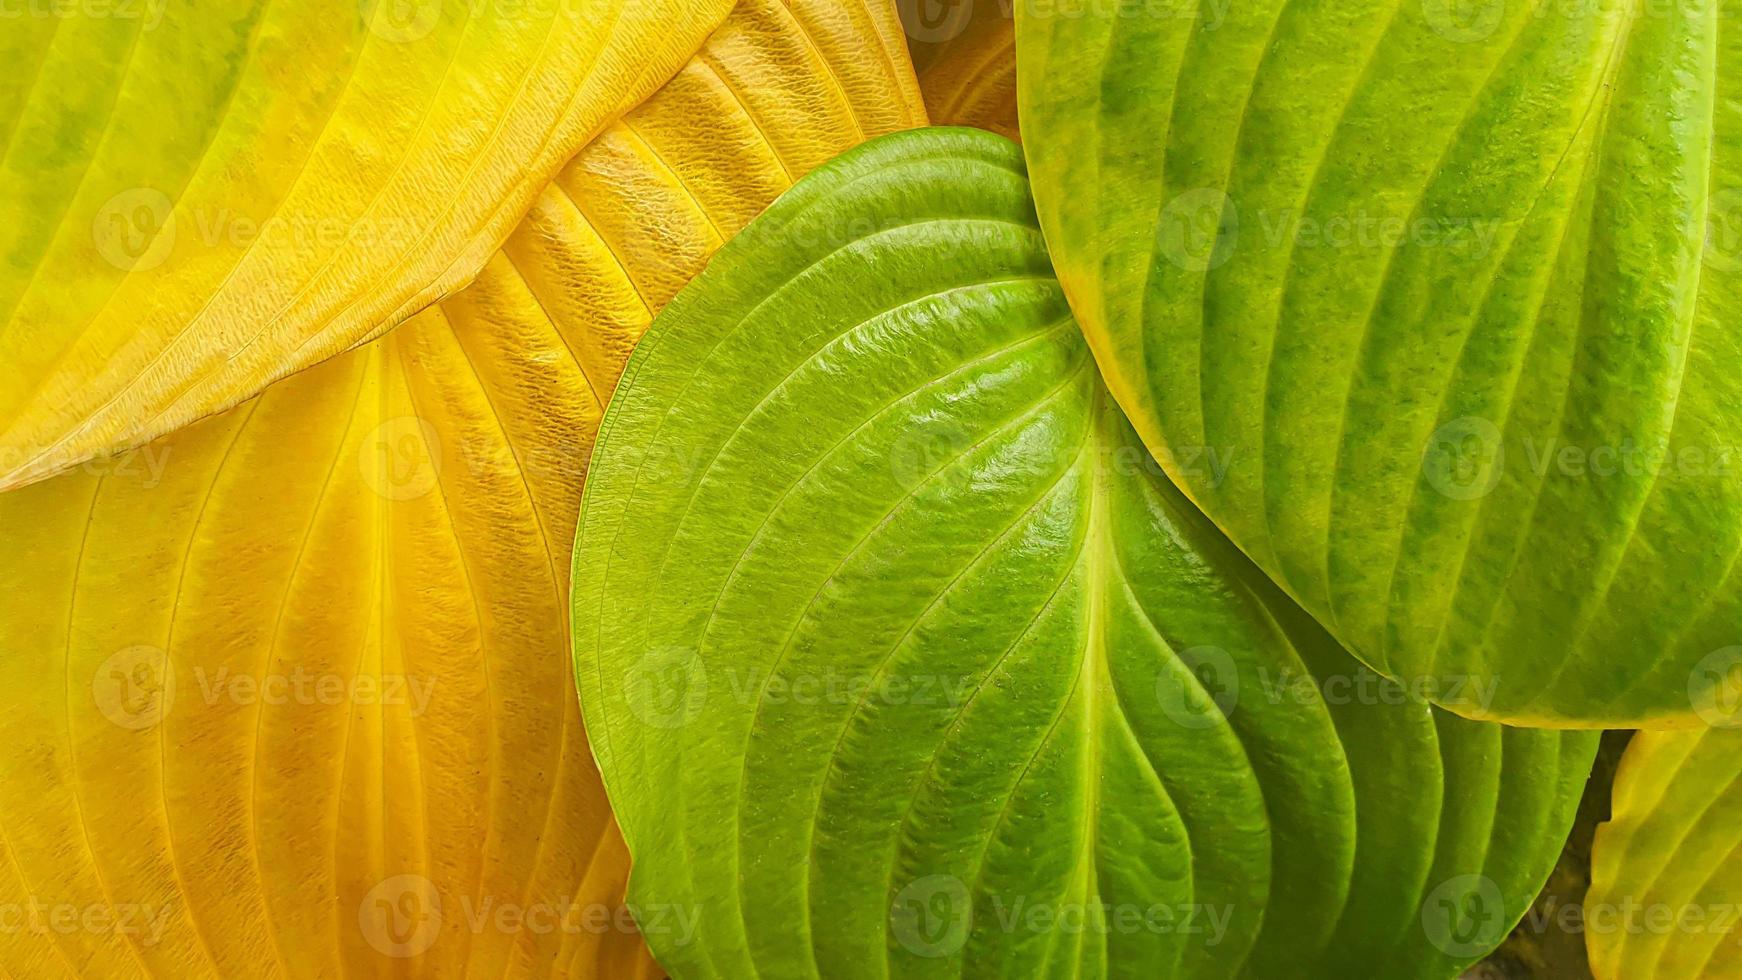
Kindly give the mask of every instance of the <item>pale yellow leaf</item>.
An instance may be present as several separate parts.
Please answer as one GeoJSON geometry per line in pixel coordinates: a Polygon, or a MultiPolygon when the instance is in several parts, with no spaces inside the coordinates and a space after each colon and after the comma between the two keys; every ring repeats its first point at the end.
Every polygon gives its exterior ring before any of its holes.
{"type": "Polygon", "coordinates": [[[249,397],[272,381],[371,338],[473,277],[556,170],[611,119],[640,102],[685,63],[731,8],[730,0],[281,0],[117,0],[103,3],[22,4],[0,32],[0,60],[13,77],[0,88],[0,489],[27,483],[109,450],[129,448],[249,397]]]}

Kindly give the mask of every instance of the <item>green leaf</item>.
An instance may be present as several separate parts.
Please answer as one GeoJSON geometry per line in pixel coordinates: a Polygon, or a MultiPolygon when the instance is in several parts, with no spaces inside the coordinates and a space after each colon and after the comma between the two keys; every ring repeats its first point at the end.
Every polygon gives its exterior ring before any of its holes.
{"type": "Polygon", "coordinates": [[[1717,29],[1733,5],[1361,0],[1331,4],[1263,1],[1241,4],[1089,5],[1022,4],[1019,14],[1020,105],[1042,222],[1064,285],[1117,398],[1172,477],[1237,544],[1364,661],[1391,676],[1439,684],[1438,700],[1470,716],[1554,726],[1626,726],[1690,721],[1689,669],[1713,650],[1735,643],[1742,610],[1742,388],[1739,302],[1742,109],[1724,79],[1742,35],[1717,29]],[[1499,683],[1492,703],[1450,689],[1470,679],[1499,683]]]}
{"type": "MultiPolygon", "coordinates": [[[[1592,884],[1584,906],[1585,936],[1593,974],[1601,980],[1711,980],[1742,977],[1742,826],[1735,817],[1742,800],[1742,739],[1739,688],[1731,686],[1730,716],[1720,726],[1685,732],[1640,732],[1629,744],[1615,779],[1612,820],[1598,828],[1592,850],[1592,884]]],[[[1742,662],[1741,649],[1731,658],[1731,668],[1742,662]]]]}
{"type": "Polygon", "coordinates": [[[1291,604],[1163,479],[1104,390],[1047,263],[1017,147],[986,132],[936,128],[878,139],[815,171],[750,225],[658,318],[631,360],[603,425],[588,482],[574,564],[576,667],[592,744],[633,857],[631,900],[644,912],[699,909],[695,936],[647,928],[657,958],[677,976],[1017,975],[1450,977],[1501,939],[1555,861],[1595,747],[1589,733],[1530,732],[1453,718],[1380,683],[1291,604]]]}

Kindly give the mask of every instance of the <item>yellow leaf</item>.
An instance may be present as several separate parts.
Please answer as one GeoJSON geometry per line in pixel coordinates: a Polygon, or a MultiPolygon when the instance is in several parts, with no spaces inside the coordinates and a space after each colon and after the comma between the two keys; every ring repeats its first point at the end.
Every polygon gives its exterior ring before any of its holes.
{"type": "Polygon", "coordinates": [[[1013,140],[1019,139],[1016,100],[1015,34],[1012,2],[985,0],[903,0],[902,12],[929,117],[934,124],[969,126],[990,130],[1013,140]]]}
{"type": "Polygon", "coordinates": [[[1615,775],[1611,820],[1598,826],[1591,850],[1591,883],[1583,908],[1584,932],[1592,974],[1600,980],[1737,980],[1742,977],[1742,824],[1735,816],[1742,805],[1742,646],[1717,650],[1706,665],[1720,684],[1696,706],[1709,727],[1682,731],[1640,731],[1631,738],[1615,775]]]}
{"type": "MultiPolygon", "coordinates": [[[[608,126],[564,168],[473,284],[378,340],[280,382],[240,406],[134,450],[0,496],[0,917],[0,970],[12,977],[632,976],[655,969],[619,911],[628,862],[585,741],[570,677],[566,579],[581,484],[601,410],[630,349],[657,310],[722,242],[808,168],[869,136],[925,121],[894,17],[882,4],[820,0],[746,0],[660,92],[608,126]]],[[[646,909],[643,925],[682,932],[698,909],[646,909]]]]}
{"type": "Polygon", "coordinates": [[[644,99],[685,63],[731,8],[730,0],[283,0],[120,0],[99,5],[31,4],[0,35],[8,75],[0,99],[0,489],[32,481],[112,449],[126,449],[240,402],[271,382],[375,336],[473,277],[556,170],[611,119],[644,99]]]}

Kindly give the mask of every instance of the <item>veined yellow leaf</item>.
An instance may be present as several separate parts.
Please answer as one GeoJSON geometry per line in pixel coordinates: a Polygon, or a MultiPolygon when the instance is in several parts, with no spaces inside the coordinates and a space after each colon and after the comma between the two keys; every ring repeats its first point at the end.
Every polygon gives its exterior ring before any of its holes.
{"type": "Polygon", "coordinates": [[[1719,652],[1716,673],[1728,675],[1718,698],[1701,706],[1701,714],[1711,727],[1685,731],[1644,731],[1633,735],[1616,773],[1610,822],[1598,826],[1592,848],[1591,887],[1585,900],[1583,921],[1592,974],[1601,980],[1738,980],[1742,975],[1742,825],[1735,816],[1742,803],[1742,682],[1742,647],[1719,652]]]}
{"type": "Polygon", "coordinates": [[[680,69],[731,8],[731,0],[297,0],[124,0],[100,5],[27,4],[0,37],[0,58],[9,76],[0,97],[0,489],[27,483],[106,451],[129,448],[241,401],[271,382],[375,336],[472,278],[559,167],[610,120],[644,99],[680,69]]]}
{"type": "MultiPolygon", "coordinates": [[[[628,863],[585,741],[569,672],[567,579],[580,487],[601,409],[633,344],[658,310],[720,244],[805,170],[867,137],[925,120],[893,14],[880,4],[826,0],[746,0],[658,93],[607,127],[563,169],[472,284],[378,340],[280,382],[246,403],[135,450],[0,496],[0,876],[0,956],[11,977],[630,976],[655,969],[620,911],[628,863]]],[[[641,909],[643,926],[683,935],[697,909],[641,909]]]]}
{"type": "Polygon", "coordinates": [[[1016,99],[1016,71],[1013,3],[983,2],[962,4],[961,13],[947,13],[927,27],[910,19],[909,29],[913,32],[916,63],[922,52],[925,62],[918,75],[930,118],[935,124],[970,126],[989,130],[1012,139],[1019,139],[1016,99]],[[921,41],[922,37],[937,37],[936,41],[921,41]]]}

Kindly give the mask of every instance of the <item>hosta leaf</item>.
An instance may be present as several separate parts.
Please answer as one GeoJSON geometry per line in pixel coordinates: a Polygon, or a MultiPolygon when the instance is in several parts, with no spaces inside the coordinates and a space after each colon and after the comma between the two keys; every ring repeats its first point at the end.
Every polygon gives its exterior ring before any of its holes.
{"type": "Polygon", "coordinates": [[[642,100],[681,67],[732,6],[729,0],[582,0],[553,3],[444,3],[439,0],[331,0],[275,4],[244,0],[154,0],[103,5],[108,14],[11,17],[1,45],[12,81],[0,104],[0,489],[40,478],[108,450],[131,447],[253,395],[268,383],[374,336],[471,279],[564,161],[614,117],[642,100]]]}
{"type": "MultiPolygon", "coordinates": [[[[584,469],[604,401],[640,331],[713,251],[800,174],[863,137],[924,120],[891,15],[877,5],[821,0],[745,0],[668,85],[606,129],[566,166],[473,284],[379,340],[278,383],[245,404],[139,449],[0,496],[0,911],[43,908],[0,929],[0,970],[11,977],[635,976],[653,968],[620,905],[627,862],[582,731],[567,658],[569,556],[584,469]],[[75,928],[51,928],[53,909],[72,910],[75,928]]],[[[647,929],[683,935],[696,913],[687,908],[642,919],[647,929]]]]}
{"type": "Polygon", "coordinates": [[[1741,35],[1718,27],[1733,5],[1375,0],[1320,5],[1264,0],[1250,4],[1104,5],[1023,4],[1018,11],[1021,110],[1042,222],[1068,294],[1119,402],[1181,488],[1251,557],[1367,663],[1394,677],[1440,686],[1437,698],[1470,716],[1561,726],[1689,722],[1689,671],[1710,652],[1737,643],[1742,613],[1742,387],[1733,212],[1742,166],[1742,116],[1725,80],[1741,35]]]}
{"type": "Polygon", "coordinates": [[[909,28],[917,57],[923,50],[926,61],[919,78],[930,118],[934,124],[974,126],[1018,139],[1014,19],[1001,2],[962,3],[963,14],[946,7],[930,22],[918,20],[917,8],[909,28]],[[918,39],[930,37],[940,38],[930,43],[918,39]]]}
{"type": "Polygon", "coordinates": [[[1500,940],[1555,860],[1595,746],[1590,733],[1529,732],[1455,718],[1380,685],[1272,586],[1159,475],[1103,389],[1047,263],[1015,144],[979,130],[937,129],[885,137],[818,169],[754,222],[660,315],[611,404],[590,473],[575,556],[576,667],[594,750],[636,862],[630,895],[643,909],[705,907],[694,942],[650,935],[657,956],[676,976],[1331,976],[1446,977],[1500,940]]]}
{"type": "Polygon", "coordinates": [[[1600,980],[1708,980],[1742,977],[1742,826],[1735,817],[1742,800],[1742,717],[1732,712],[1722,726],[1683,732],[1640,732],[1633,737],[1616,777],[1611,822],[1599,826],[1593,848],[1592,883],[1582,917],[1592,972],[1600,980]]]}

